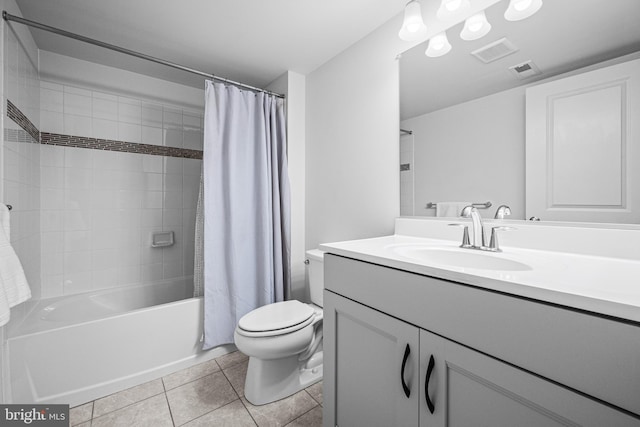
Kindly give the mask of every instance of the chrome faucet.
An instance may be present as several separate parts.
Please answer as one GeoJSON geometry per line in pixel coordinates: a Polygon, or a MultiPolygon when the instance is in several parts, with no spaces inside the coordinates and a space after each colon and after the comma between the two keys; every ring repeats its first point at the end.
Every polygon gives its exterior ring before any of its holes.
{"type": "Polygon", "coordinates": [[[471,241],[469,246],[463,246],[469,248],[480,249],[485,247],[484,227],[482,221],[480,214],[476,208],[470,205],[468,205],[462,209],[461,213],[461,217],[467,218],[471,218],[472,222],[471,237],[471,241]]]}
{"type": "MultiPolygon", "coordinates": [[[[472,222],[471,239],[469,238],[468,225],[457,223],[448,225],[453,226],[457,226],[464,227],[463,234],[463,240],[460,246],[462,248],[473,249],[491,252],[502,252],[499,246],[497,231],[503,231],[516,230],[512,227],[500,226],[493,226],[491,229],[491,237],[489,246],[485,246],[485,239],[484,226],[480,214],[476,208],[470,205],[462,209],[461,217],[466,218],[471,218],[472,222]]],[[[509,207],[503,206],[506,208],[505,213],[510,212],[509,207]]]]}

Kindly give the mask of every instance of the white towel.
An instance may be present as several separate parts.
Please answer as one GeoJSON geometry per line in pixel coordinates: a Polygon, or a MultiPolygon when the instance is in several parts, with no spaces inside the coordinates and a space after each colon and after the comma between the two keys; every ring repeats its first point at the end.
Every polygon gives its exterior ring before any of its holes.
{"type": "Polygon", "coordinates": [[[10,308],[25,301],[31,297],[31,292],[22,266],[13,248],[10,244],[10,214],[8,209],[5,204],[0,203],[0,327],[9,321],[10,315],[10,308]]]}
{"type": "Polygon", "coordinates": [[[460,216],[460,214],[463,208],[471,204],[470,202],[437,202],[436,207],[436,217],[456,217],[460,216]]]}

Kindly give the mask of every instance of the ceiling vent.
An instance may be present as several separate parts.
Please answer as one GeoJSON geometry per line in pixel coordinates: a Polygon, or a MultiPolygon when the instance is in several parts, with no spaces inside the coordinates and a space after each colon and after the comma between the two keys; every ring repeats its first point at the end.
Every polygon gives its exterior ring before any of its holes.
{"type": "Polygon", "coordinates": [[[516,77],[521,80],[525,79],[541,74],[541,72],[537,66],[530,60],[529,60],[522,63],[509,67],[509,71],[513,73],[516,77]]]}
{"type": "Polygon", "coordinates": [[[518,51],[518,48],[511,42],[504,38],[503,38],[496,41],[476,50],[470,53],[484,63],[489,63],[518,51]]]}

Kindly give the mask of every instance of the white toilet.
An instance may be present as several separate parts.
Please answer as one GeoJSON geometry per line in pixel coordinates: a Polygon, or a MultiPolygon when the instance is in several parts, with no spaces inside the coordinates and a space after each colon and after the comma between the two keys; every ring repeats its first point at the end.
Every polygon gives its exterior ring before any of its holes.
{"type": "Polygon", "coordinates": [[[322,310],[324,282],[323,277],[323,251],[310,249],[307,253],[311,304],[306,304],[296,300],[274,303],[255,309],[241,318],[234,334],[235,344],[239,350],[250,357],[246,378],[244,394],[248,401],[255,405],[263,405],[289,396],[321,380],[323,375],[322,336],[322,326],[323,314],[322,310]]]}

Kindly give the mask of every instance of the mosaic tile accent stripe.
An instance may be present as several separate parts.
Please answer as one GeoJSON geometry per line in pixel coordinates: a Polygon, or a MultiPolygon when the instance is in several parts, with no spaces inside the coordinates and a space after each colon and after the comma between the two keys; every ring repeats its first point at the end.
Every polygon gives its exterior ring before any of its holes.
{"type": "Polygon", "coordinates": [[[40,132],[40,142],[43,144],[101,150],[125,152],[154,155],[198,159],[202,159],[203,152],[200,150],[187,149],[149,144],[133,143],[121,141],[101,139],[44,132],[40,132]]]}
{"type": "Polygon", "coordinates": [[[27,132],[22,129],[12,129],[4,128],[4,140],[11,142],[34,143],[39,143],[39,140],[35,139],[27,132]]]}
{"type": "Polygon", "coordinates": [[[10,100],[7,100],[7,116],[13,120],[17,124],[28,133],[29,133],[34,140],[39,141],[39,131],[33,123],[29,120],[27,116],[20,111],[10,100]]]}
{"type": "Polygon", "coordinates": [[[124,152],[195,159],[202,159],[204,153],[200,150],[196,150],[148,144],[134,143],[122,141],[101,139],[44,132],[39,132],[33,123],[9,100],[7,100],[7,116],[20,126],[25,131],[5,129],[5,138],[8,140],[13,140],[21,142],[29,142],[61,146],[100,150],[124,152]]]}

